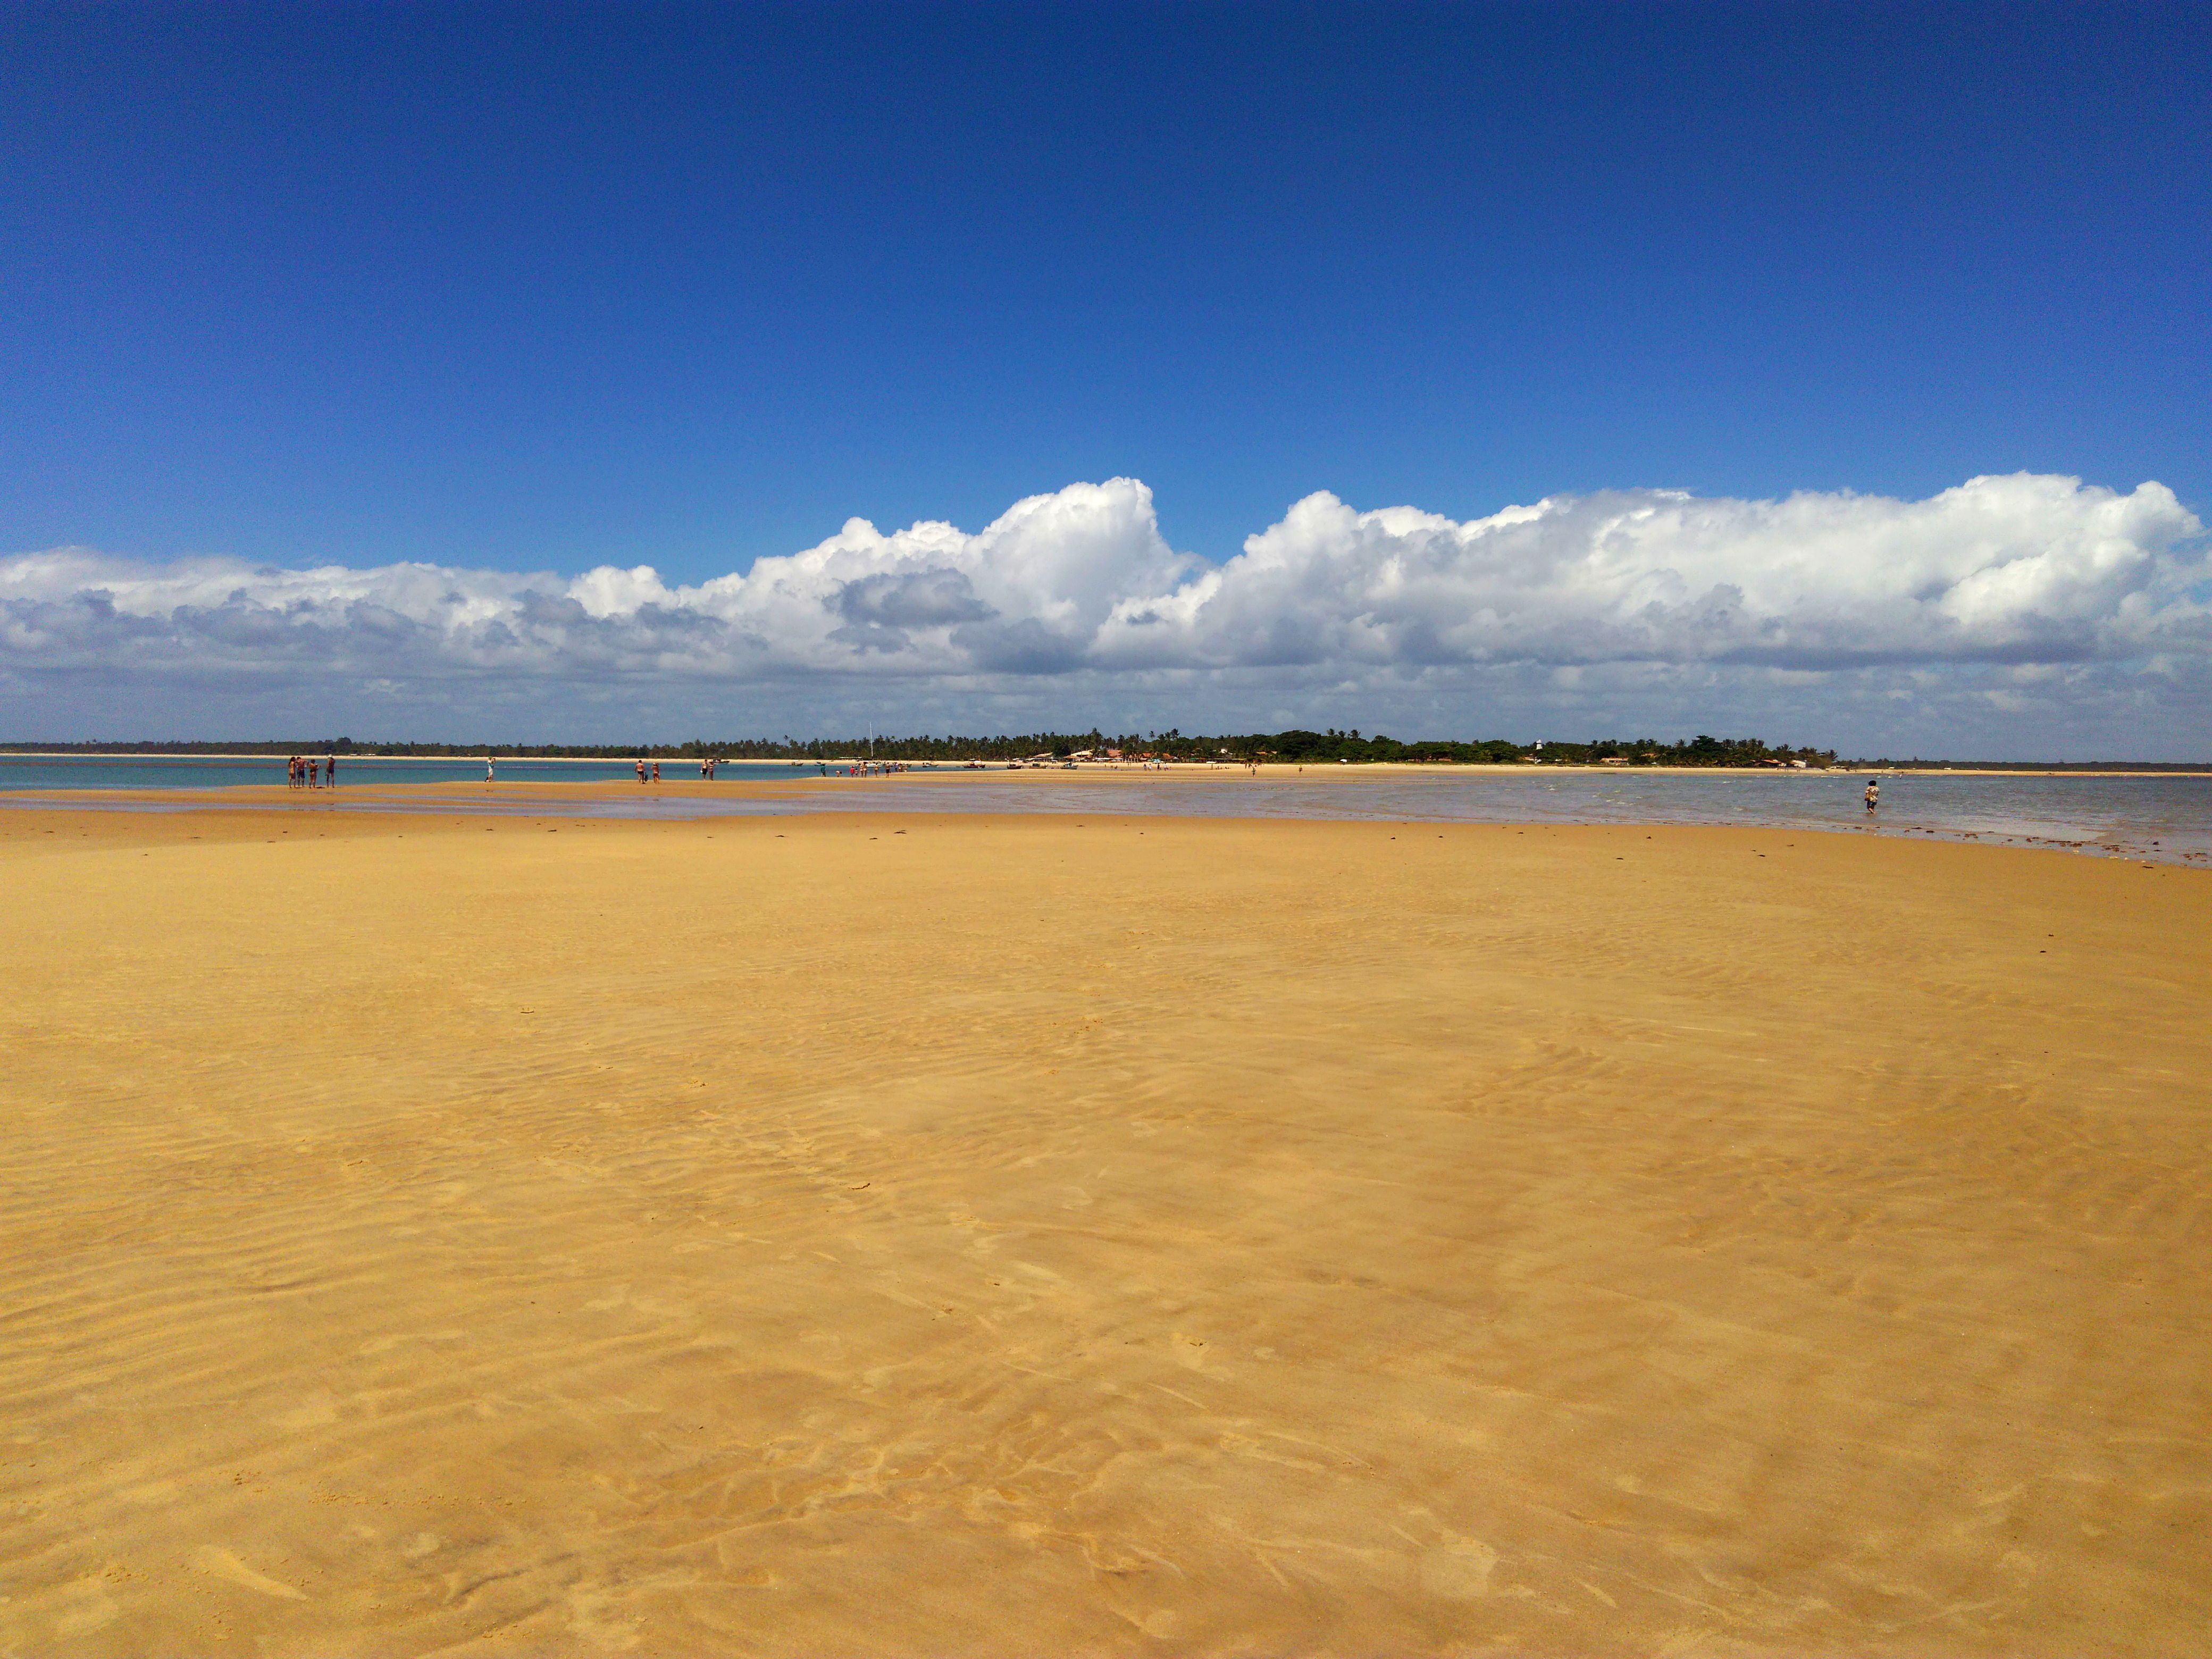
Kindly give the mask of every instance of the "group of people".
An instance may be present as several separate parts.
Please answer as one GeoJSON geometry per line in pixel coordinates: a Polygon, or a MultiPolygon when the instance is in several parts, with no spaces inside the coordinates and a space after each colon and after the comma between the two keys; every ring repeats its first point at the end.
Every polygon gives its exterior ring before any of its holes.
{"type": "MultiPolygon", "coordinates": [[[[657,760],[650,762],[641,757],[635,761],[635,769],[638,781],[641,785],[650,783],[657,784],[661,781],[660,765],[657,760]]],[[[719,757],[703,757],[699,761],[701,776],[704,781],[713,781],[720,762],[719,757]]]]}
{"type": "Polygon", "coordinates": [[[334,755],[325,757],[319,763],[314,757],[294,756],[288,760],[288,787],[335,787],[336,760],[334,755]]]}
{"type": "MultiPolygon", "coordinates": [[[[641,757],[635,761],[635,771],[640,785],[661,782],[660,767],[658,761],[649,762],[641,757]]],[[[719,760],[713,758],[702,758],[701,762],[701,776],[708,781],[713,780],[719,760]]],[[[494,781],[495,777],[494,757],[487,754],[485,760],[487,783],[494,781]]]]}
{"type": "MultiPolygon", "coordinates": [[[[648,783],[657,784],[661,781],[660,768],[659,761],[649,762],[641,756],[635,763],[638,782],[641,785],[648,783]]],[[[710,781],[719,761],[708,758],[701,761],[701,775],[710,781]]],[[[495,777],[493,757],[486,756],[486,781],[493,781],[495,777]]]]}

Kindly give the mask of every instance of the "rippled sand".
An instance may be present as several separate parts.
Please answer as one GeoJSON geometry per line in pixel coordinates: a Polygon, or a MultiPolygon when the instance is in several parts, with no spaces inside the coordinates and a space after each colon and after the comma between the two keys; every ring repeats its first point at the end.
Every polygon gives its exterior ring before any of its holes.
{"type": "Polygon", "coordinates": [[[2212,1630],[2212,874],[2040,854],[1790,832],[854,816],[670,824],[9,811],[0,834],[0,1653],[392,1655],[447,1649],[577,1653],[2189,1652],[2212,1630]]]}

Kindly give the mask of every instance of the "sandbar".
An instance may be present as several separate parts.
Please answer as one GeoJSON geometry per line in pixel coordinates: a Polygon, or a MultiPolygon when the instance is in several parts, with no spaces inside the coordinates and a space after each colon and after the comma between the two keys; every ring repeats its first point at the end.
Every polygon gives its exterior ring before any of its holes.
{"type": "Polygon", "coordinates": [[[0,1654],[758,1654],[2186,1653],[2212,1628],[2212,872],[2045,852],[1785,830],[866,813],[665,822],[445,816],[421,813],[0,811],[0,1654]]]}

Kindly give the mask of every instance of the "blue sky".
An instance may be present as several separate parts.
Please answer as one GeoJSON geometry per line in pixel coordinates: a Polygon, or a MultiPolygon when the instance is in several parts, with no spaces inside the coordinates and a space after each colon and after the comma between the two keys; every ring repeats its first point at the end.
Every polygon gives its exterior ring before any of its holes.
{"type": "MultiPolygon", "coordinates": [[[[2212,10],[2198,7],[1639,6],[11,7],[0,28],[0,555],[84,548],[109,561],[557,574],[649,564],[671,592],[817,545],[855,516],[890,532],[924,520],[981,532],[1021,499],[1123,477],[1144,482],[1164,545],[1216,568],[1317,490],[1363,512],[1407,505],[1462,524],[1545,499],[1654,489],[1751,503],[1810,490],[1926,501],[1980,475],[2056,474],[2130,495],[2153,480],[2179,498],[2126,591],[2163,593],[2164,632],[2038,648],[2037,665],[2101,664],[2079,697],[1993,684],[2017,643],[1916,655],[1869,635],[1842,674],[1887,659],[1936,677],[1897,734],[2112,743],[2140,720],[2146,681],[2185,746],[2212,747],[2201,667],[2202,508],[2212,492],[2212,10]]],[[[1141,712],[1189,730],[1214,716],[1425,725],[1461,734],[1602,715],[1662,731],[1776,711],[1807,738],[1876,744],[1894,687],[1784,685],[1701,647],[1595,704],[1550,656],[1490,638],[1453,689],[1419,655],[1355,672],[1328,652],[1269,678],[1267,650],[1005,670],[1003,659],[786,663],[765,680],[724,654],[670,674],[588,654],[512,664],[500,690],[408,659],[386,674],[359,639],[326,675],[244,655],[167,671],[186,724],[305,708],[363,731],[531,715],[548,725],[727,714],[726,728],[838,718],[887,696],[939,721],[1141,712]]],[[[24,730],[109,726],[146,702],[40,622],[0,644],[0,717],[24,730]]],[[[2069,531],[2039,519],[2016,526],[2012,559],[2069,531]]]]}

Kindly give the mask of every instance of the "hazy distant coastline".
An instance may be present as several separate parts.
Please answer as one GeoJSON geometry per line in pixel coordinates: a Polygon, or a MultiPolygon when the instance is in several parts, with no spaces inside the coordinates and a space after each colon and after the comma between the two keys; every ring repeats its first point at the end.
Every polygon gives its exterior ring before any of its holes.
{"type": "Polygon", "coordinates": [[[858,757],[950,764],[1036,759],[1297,764],[1502,766],[1533,764],[1744,770],[1839,769],[2044,774],[2192,774],[2212,770],[2212,760],[2174,761],[1842,757],[1835,750],[1770,744],[1758,738],[1600,739],[1589,742],[1430,739],[1407,742],[1353,731],[1185,736],[1178,731],[1140,736],[1052,732],[987,737],[845,737],[809,739],[691,739],[680,743],[600,744],[432,743],[350,738],[0,741],[0,757],[165,757],[241,759],[308,753],[396,758],[492,757],[538,760],[684,759],[775,760],[836,763],[858,757]]]}

